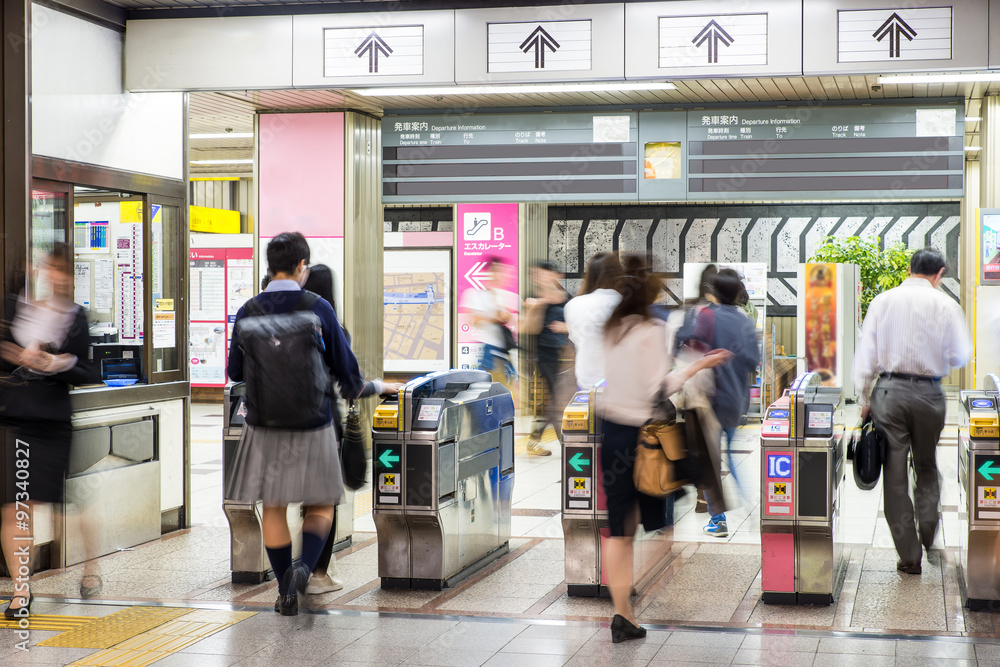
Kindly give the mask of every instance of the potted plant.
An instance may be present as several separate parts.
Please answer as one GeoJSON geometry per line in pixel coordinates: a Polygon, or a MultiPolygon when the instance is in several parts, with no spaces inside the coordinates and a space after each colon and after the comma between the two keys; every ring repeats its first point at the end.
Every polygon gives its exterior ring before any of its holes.
{"type": "Polygon", "coordinates": [[[862,289],[860,301],[862,318],[864,318],[871,302],[879,293],[897,286],[909,275],[910,256],[914,253],[901,242],[883,249],[878,238],[866,239],[857,236],[845,237],[826,236],[815,249],[810,262],[845,263],[855,264],[859,267],[860,279],[862,289]]]}

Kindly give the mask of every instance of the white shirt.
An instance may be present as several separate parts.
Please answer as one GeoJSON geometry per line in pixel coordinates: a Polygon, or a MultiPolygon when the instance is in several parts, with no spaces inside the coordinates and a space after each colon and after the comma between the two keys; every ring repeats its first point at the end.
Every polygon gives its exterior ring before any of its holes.
{"type": "Polygon", "coordinates": [[[516,311],[518,296],[509,290],[493,289],[485,290],[467,289],[462,296],[462,306],[466,311],[475,313],[489,322],[481,323],[477,325],[475,334],[479,342],[501,348],[504,344],[504,337],[501,329],[501,325],[495,322],[501,311],[512,313],[516,311]]]}
{"type": "Polygon", "coordinates": [[[564,308],[564,315],[570,339],[576,348],[575,372],[578,388],[588,388],[605,378],[604,328],[613,311],[621,301],[621,294],[612,289],[598,289],[590,293],[575,297],[568,302],[564,308]]]}
{"type": "Polygon", "coordinates": [[[897,373],[942,378],[952,369],[963,366],[971,359],[972,344],[963,311],[955,301],[934,287],[924,278],[909,277],[899,286],[875,297],[869,307],[863,326],[854,364],[854,380],[859,392],[858,399],[861,406],[867,405],[875,379],[882,373],[897,373]]]}

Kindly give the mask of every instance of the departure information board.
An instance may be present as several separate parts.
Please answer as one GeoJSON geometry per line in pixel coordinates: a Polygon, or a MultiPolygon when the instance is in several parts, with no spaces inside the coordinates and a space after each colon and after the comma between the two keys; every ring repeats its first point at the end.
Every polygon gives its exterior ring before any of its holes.
{"type": "Polygon", "coordinates": [[[862,106],[808,104],[783,108],[721,109],[628,112],[471,114],[386,116],[383,120],[383,201],[387,203],[418,203],[570,201],[575,202],[722,201],[758,199],[852,199],[961,198],[964,194],[964,106],[951,99],[927,103],[862,106]]]}
{"type": "Polygon", "coordinates": [[[507,201],[616,201],[637,199],[637,118],[636,113],[612,112],[604,113],[526,114],[489,114],[391,117],[383,119],[383,202],[388,203],[507,201]]]}

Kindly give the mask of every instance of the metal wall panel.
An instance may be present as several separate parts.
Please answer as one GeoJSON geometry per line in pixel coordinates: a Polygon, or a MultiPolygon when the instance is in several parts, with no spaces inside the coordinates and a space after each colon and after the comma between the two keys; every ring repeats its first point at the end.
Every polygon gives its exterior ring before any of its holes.
{"type": "MultiPolygon", "coordinates": [[[[352,335],[352,346],[363,373],[369,378],[381,377],[383,365],[383,309],[372,304],[382,304],[383,290],[383,213],[381,197],[381,123],[378,119],[349,111],[345,116],[345,147],[344,274],[345,278],[344,321],[352,335]]],[[[373,400],[367,400],[364,405],[366,414],[370,415],[373,405],[373,400]]]]}
{"type": "Polygon", "coordinates": [[[292,87],[292,16],[264,16],[260,17],[232,17],[208,19],[180,19],[134,20],[127,22],[125,52],[125,88],[130,91],[209,90],[236,90],[292,87]]]}
{"type": "Polygon", "coordinates": [[[801,75],[802,58],[802,0],[770,0],[766,2],[734,3],[728,0],[690,1],[649,3],[633,3],[626,5],[626,76],[630,79],[676,77],[801,75]]]}
{"type": "Polygon", "coordinates": [[[989,0],[989,13],[988,24],[989,28],[988,61],[989,67],[993,69],[1000,69],[1000,0],[989,0]]]}
{"type": "Polygon", "coordinates": [[[625,73],[623,41],[625,33],[625,12],[623,4],[593,5],[576,5],[567,3],[555,6],[464,10],[455,11],[455,79],[456,83],[475,84],[509,81],[548,81],[622,79],[625,73]]]}
{"type": "Polygon", "coordinates": [[[449,10],[418,12],[386,11],[381,12],[313,15],[298,15],[294,17],[294,67],[293,78],[295,87],[369,86],[375,85],[452,83],[454,79],[454,12],[449,10]]]}
{"type": "Polygon", "coordinates": [[[936,0],[908,0],[895,6],[874,0],[812,0],[803,16],[803,74],[853,73],[921,72],[962,69],[986,69],[988,60],[988,41],[987,0],[967,0],[948,2],[936,0]],[[942,14],[925,11],[932,8],[950,11],[951,34],[946,36],[948,19],[942,14]],[[860,40],[861,48],[872,47],[868,55],[860,54],[856,45],[860,40]],[[951,57],[940,57],[949,52],[951,57]]]}

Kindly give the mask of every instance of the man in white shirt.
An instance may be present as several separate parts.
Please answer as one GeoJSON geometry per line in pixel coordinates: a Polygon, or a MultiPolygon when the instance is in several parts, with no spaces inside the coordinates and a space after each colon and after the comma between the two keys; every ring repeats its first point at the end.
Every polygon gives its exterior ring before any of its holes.
{"type": "Polygon", "coordinates": [[[945,257],[932,247],[914,253],[910,265],[910,276],[899,286],[877,296],[871,303],[864,322],[854,365],[854,377],[864,421],[870,413],[889,439],[883,468],[884,511],[900,560],[896,566],[899,571],[912,574],[921,573],[921,544],[929,550],[937,532],[940,483],[936,460],[936,446],[945,421],[946,399],[939,381],[953,369],[964,366],[971,358],[972,344],[963,312],[955,301],[937,289],[947,270],[945,257]],[[916,514],[908,490],[907,457],[911,452],[917,477],[915,492],[916,514]]]}

